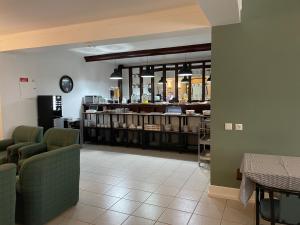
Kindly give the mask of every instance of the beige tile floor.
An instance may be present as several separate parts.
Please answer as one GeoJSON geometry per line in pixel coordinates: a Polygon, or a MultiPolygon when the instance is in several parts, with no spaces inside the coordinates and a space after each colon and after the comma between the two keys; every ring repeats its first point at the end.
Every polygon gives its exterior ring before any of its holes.
{"type": "Polygon", "coordinates": [[[199,168],[196,160],[198,156],[190,154],[179,154],[175,152],[168,152],[101,146],[85,145],[81,152],[80,200],[78,204],[52,221],[47,225],[88,225],[92,224],[99,225],[167,225],[254,225],[254,205],[249,205],[246,209],[238,202],[209,198],[207,192],[210,179],[210,174],[208,170],[199,168]]]}

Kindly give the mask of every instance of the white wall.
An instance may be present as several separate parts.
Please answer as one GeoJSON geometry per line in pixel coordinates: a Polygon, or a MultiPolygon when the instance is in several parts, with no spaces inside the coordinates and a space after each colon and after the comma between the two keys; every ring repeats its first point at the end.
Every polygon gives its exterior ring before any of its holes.
{"type": "Polygon", "coordinates": [[[22,124],[27,125],[37,125],[37,114],[36,99],[21,99],[19,87],[19,77],[25,74],[36,81],[38,95],[62,95],[63,101],[63,116],[76,118],[80,117],[80,112],[82,97],[86,95],[101,95],[104,97],[109,97],[109,87],[117,85],[113,81],[109,80],[109,76],[112,72],[114,65],[98,62],[90,63],[86,63],[83,58],[69,52],[59,53],[50,52],[46,53],[4,53],[0,54],[0,96],[2,99],[2,113],[4,136],[9,136],[14,127],[22,124]],[[62,75],[67,75],[71,76],[74,82],[74,88],[72,92],[68,94],[64,94],[59,87],[59,80],[62,75]]]}

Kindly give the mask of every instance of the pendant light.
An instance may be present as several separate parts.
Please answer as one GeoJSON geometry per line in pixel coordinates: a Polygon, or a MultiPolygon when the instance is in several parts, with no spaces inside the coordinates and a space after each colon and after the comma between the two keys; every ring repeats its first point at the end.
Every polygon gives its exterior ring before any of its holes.
{"type": "Polygon", "coordinates": [[[146,69],[142,71],[141,77],[146,78],[153,78],[154,76],[154,72],[153,68],[152,70],[150,66],[146,66],[146,69]]]}
{"type": "Polygon", "coordinates": [[[164,84],[165,81],[164,80],[163,75],[160,80],[159,79],[158,84],[164,84]]]}
{"type": "Polygon", "coordinates": [[[151,78],[155,77],[154,74],[154,69],[151,68],[151,66],[149,66],[148,57],[147,58],[147,65],[145,70],[142,70],[142,72],[141,77],[146,78],[151,78]]]}
{"type": "Polygon", "coordinates": [[[189,81],[187,77],[188,76],[184,76],[184,77],[181,81],[181,83],[186,83],[184,84],[189,83],[189,81]]]}
{"type": "Polygon", "coordinates": [[[187,58],[185,54],[185,63],[184,63],[182,68],[179,70],[178,75],[179,76],[183,77],[186,76],[190,76],[194,75],[192,73],[192,71],[190,67],[187,63],[186,60],[187,62],[187,58]]]}
{"type": "Polygon", "coordinates": [[[192,76],[193,74],[192,75],[192,71],[190,67],[191,66],[187,66],[189,65],[185,62],[183,65],[183,67],[179,70],[178,75],[179,76],[183,77],[186,76],[192,76]]]}
{"type": "MultiPolygon", "coordinates": [[[[110,76],[110,79],[115,80],[119,80],[123,79],[122,74],[122,66],[118,66],[118,68],[115,68],[113,72],[110,76]]],[[[115,63],[116,65],[116,62],[115,63]]]]}

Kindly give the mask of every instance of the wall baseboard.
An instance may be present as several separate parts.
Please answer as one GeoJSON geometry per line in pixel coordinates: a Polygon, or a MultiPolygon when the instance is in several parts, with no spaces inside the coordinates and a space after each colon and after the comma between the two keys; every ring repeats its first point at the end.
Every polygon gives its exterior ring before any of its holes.
{"type": "MultiPolygon", "coordinates": [[[[239,194],[240,194],[240,190],[236,188],[232,188],[221,186],[210,185],[209,187],[208,194],[209,197],[225,199],[229,200],[240,201],[239,194]]],[[[255,201],[254,195],[252,195],[252,196],[249,201],[249,202],[254,203],[255,201]]]]}

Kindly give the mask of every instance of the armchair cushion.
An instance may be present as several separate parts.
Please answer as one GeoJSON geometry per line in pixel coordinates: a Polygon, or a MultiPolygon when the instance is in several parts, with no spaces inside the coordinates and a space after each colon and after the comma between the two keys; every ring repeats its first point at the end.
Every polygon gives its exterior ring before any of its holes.
{"type": "Polygon", "coordinates": [[[0,224],[11,225],[15,225],[15,213],[16,195],[15,191],[16,177],[16,166],[13,164],[3,164],[5,165],[0,165],[0,224]]]}
{"type": "Polygon", "coordinates": [[[284,224],[299,224],[300,220],[299,205],[300,207],[300,196],[289,194],[291,195],[288,195],[282,194],[280,198],[280,222],[282,222],[284,224]]]}
{"type": "Polygon", "coordinates": [[[36,143],[37,144],[33,144],[22,147],[18,150],[19,152],[19,158],[20,160],[28,158],[34,155],[39,154],[43,152],[46,152],[47,148],[46,144],[36,143]]]}
{"type": "MultiPolygon", "coordinates": [[[[271,203],[270,199],[263,199],[260,204],[260,212],[263,218],[269,220],[271,219],[271,203]]],[[[279,201],[280,200],[274,199],[274,208],[275,218],[278,222],[279,216],[279,201]]]]}
{"type": "Polygon", "coordinates": [[[13,139],[4,139],[6,140],[1,140],[0,143],[0,151],[6,151],[7,147],[14,144],[14,143],[13,139]]]}

